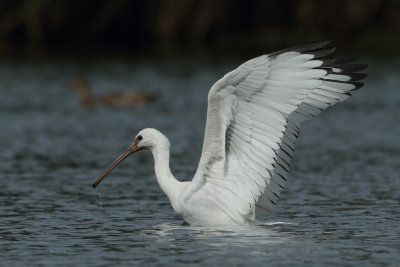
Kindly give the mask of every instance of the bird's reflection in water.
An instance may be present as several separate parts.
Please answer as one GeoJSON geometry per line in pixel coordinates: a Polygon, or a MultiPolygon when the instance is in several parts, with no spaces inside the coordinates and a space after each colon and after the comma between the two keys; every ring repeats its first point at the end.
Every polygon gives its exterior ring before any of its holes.
{"type": "Polygon", "coordinates": [[[296,226],[292,223],[282,222],[269,222],[259,225],[248,226],[238,225],[234,226],[196,227],[185,224],[180,225],[172,223],[163,223],[155,225],[153,227],[139,231],[141,235],[157,236],[162,240],[166,241],[170,239],[176,240],[180,239],[180,235],[185,242],[189,240],[207,244],[213,246],[223,246],[227,245],[244,246],[248,246],[248,244],[281,244],[289,242],[290,240],[294,238],[291,234],[280,230],[282,226],[296,226]]]}

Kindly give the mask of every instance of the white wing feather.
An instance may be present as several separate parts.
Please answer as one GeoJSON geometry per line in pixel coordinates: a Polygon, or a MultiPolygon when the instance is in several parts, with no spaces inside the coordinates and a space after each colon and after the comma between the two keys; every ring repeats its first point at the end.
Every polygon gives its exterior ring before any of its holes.
{"type": "Polygon", "coordinates": [[[327,42],[312,44],[258,57],[246,62],[215,83],[209,92],[207,120],[202,154],[197,172],[189,189],[185,194],[184,199],[188,199],[198,194],[206,194],[230,217],[239,223],[265,217],[279,198],[280,191],[284,189],[299,132],[300,123],[316,115],[328,107],[349,97],[349,92],[363,86],[359,81],[367,75],[357,72],[365,69],[366,65],[360,64],[349,64],[344,60],[335,60],[325,57],[335,50],[325,48],[327,42]]]}

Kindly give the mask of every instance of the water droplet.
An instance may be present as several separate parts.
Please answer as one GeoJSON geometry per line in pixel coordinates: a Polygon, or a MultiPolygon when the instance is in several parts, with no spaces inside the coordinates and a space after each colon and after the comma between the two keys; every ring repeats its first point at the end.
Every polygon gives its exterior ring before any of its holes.
{"type": "Polygon", "coordinates": [[[101,200],[101,194],[99,191],[98,193],[99,205],[100,209],[103,209],[103,204],[101,200]]]}

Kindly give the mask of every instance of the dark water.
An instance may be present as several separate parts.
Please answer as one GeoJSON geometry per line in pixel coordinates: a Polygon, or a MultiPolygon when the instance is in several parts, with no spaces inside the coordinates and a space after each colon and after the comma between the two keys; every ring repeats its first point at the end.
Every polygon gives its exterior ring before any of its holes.
{"type": "Polygon", "coordinates": [[[129,159],[119,167],[94,191],[90,185],[94,178],[130,144],[137,131],[148,126],[158,128],[168,136],[172,144],[172,170],[180,180],[189,180],[194,173],[200,154],[205,120],[206,98],[210,86],[223,74],[235,67],[236,63],[217,64],[212,61],[151,61],[105,60],[93,62],[52,61],[38,62],[8,61],[0,63],[0,259],[3,266],[35,264],[88,265],[178,264],[293,265],[397,265],[400,257],[400,80],[398,63],[371,60],[370,77],[365,88],[355,93],[353,98],[336,106],[303,126],[287,190],[283,194],[275,215],[262,227],[227,229],[212,229],[186,226],[173,212],[166,197],[157,186],[153,171],[153,160],[149,152],[142,152],[129,159]],[[121,91],[133,86],[161,92],[162,98],[156,103],[136,108],[81,107],[70,85],[71,78],[84,75],[92,83],[94,93],[99,94],[112,90],[121,91]]]}

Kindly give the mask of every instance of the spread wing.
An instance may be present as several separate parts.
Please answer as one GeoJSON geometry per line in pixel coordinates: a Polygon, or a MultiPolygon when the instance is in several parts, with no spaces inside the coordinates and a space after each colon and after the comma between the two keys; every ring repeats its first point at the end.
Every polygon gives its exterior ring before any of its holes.
{"type": "Polygon", "coordinates": [[[267,215],[279,198],[280,191],[284,189],[300,128],[300,123],[316,115],[328,107],[349,97],[351,91],[359,88],[363,85],[360,81],[367,76],[359,72],[368,66],[363,64],[352,64],[346,59],[336,59],[329,57],[335,48],[325,48],[328,42],[320,42],[290,49],[258,57],[244,63],[215,83],[209,92],[207,120],[202,154],[196,174],[184,198],[188,200],[193,197],[205,195],[213,200],[226,214],[239,223],[267,215]]]}

